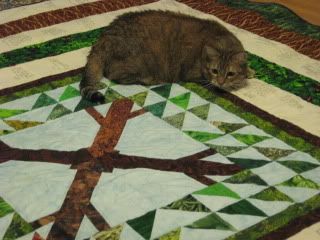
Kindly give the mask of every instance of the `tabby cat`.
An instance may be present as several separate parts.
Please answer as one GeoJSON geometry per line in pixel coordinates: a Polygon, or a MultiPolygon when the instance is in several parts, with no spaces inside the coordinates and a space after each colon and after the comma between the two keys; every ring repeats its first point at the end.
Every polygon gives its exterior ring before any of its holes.
{"type": "Polygon", "coordinates": [[[193,81],[221,88],[225,90],[232,90],[244,86],[250,70],[247,66],[246,53],[240,41],[224,27],[215,21],[204,20],[178,13],[167,11],[159,11],[152,10],[140,12],[132,12],[121,15],[108,26],[89,54],[83,78],[80,84],[82,96],[93,101],[104,102],[104,96],[97,89],[97,85],[103,76],[119,84],[137,84],[152,85],[164,83],[171,83],[193,81]]]}

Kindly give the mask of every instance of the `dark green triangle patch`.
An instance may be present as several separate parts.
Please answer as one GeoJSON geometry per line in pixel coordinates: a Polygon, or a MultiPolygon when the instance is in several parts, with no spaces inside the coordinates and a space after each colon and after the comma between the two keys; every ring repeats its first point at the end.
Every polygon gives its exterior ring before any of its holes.
{"type": "Polygon", "coordinates": [[[232,177],[225,180],[223,182],[231,183],[236,184],[241,184],[248,183],[260,185],[269,185],[257,175],[253,173],[249,170],[245,170],[243,171],[232,176],[232,177]]]}
{"type": "Polygon", "coordinates": [[[71,86],[68,86],[59,98],[59,101],[63,101],[67,99],[74,98],[72,97],[80,96],[80,92],[78,90],[71,86]]]}
{"type": "Polygon", "coordinates": [[[293,200],[291,198],[274,187],[270,187],[252,196],[249,197],[251,198],[266,201],[284,201],[293,202],[293,200]]]}
{"type": "Polygon", "coordinates": [[[191,94],[190,92],[186,93],[185,93],[170,99],[171,102],[182,108],[186,110],[188,106],[191,94]]]}
{"type": "Polygon", "coordinates": [[[154,115],[160,118],[162,117],[164,110],[166,106],[166,101],[161,102],[157,103],[150,105],[149,105],[145,107],[144,108],[148,111],[152,113],[154,115]]]}
{"type": "Polygon", "coordinates": [[[231,197],[229,198],[241,199],[241,197],[236,193],[231,190],[221,183],[217,183],[198,191],[197,191],[192,194],[199,195],[218,196],[231,197]]]}
{"type": "Polygon", "coordinates": [[[144,215],[134,219],[127,221],[128,226],[129,225],[138,233],[145,239],[150,239],[153,226],[156,212],[156,210],[144,214],[144,215]]]}
{"type": "Polygon", "coordinates": [[[13,208],[0,197],[0,218],[3,217],[8,214],[14,211],[13,208]]]}
{"type": "Polygon", "coordinates": [[[288,150],[272,148],[266,148],[256,147],[254,146],[258,151],[270,159],[275,160],[276,160],[280,158],[284,157],[294,152],[294,150],[288,150]]]}
{"type": "Polygon", "coordinates": [[[267,215],[262,211],[256,207],[246,200],[242,200],[240,201],[235,203],[224,208],[218,211],[220,212],[230,214],[231,214],[250,215],[255,216],[267,217],[267,215]]]}
{"type": "Polygon", "coordinates": [[[289,168],[298,173],[300,173],[311,170],[319,166],[319,165],[307,162],[299,161],[290,160],[288,161],[279,161],[277,162],[289,168]]]}
{"type": "Polygon", "coordinates": [[[166,84],[152,88],[150,89],[155,92],[161,96],[167,99],[169,97],[172,85],[173,84],[166,84]]]}
{"type": "Polygon", "coordinates": [[[292,187],[296,187],[309,188],[315,189],[319,189],[319,185],[314,182],[299,175],[297,175],[286,181],[278,185],[292,187]]]}
{"type": "Polygon", "coordinates": [[[223,135],[224,134],[218,134],[206,132],[194,131],[184,131],[184,133],[185,133],[189,136],[196,140],[201,142],[205,142],[219,137],[223,135]]]}
{"type": "Polygon", "coordinates": [[[189,109],[189,111],[197,116],[202,119],[205,120],[207,119],[210,106],[209,102],[208,104],[203,105],[199,106],[189,109]]]}
{"type": "Polygon", "coordinates": [[[129,99],[130,99],[135,102],[135,103],[141,107],[144,105],[148,92],[146,91],[147,92],[142,92],[129,97],[129,99]]]}
{"type": "Polygon", "coordinates": [[[238,146],[220,146],[211,144],[207,144],[206,142],[206,145],[213,149],[214,149],[219,153],[225,156],[226,156],[239,151],[244,149],[245,148],[247,147],[245,145],[244,147],[238,146]]]}
{"type": "Polygon", "coordinates": [[[249,159],[235,158],[229,158],[231,157],[227,158],[232,162],[236,164],[245,169],[249,169],[256,168],[263,166],[269,163],[270,163],[270,161],[262,160],[249,159]]]}
{"type": "Polygon", "coordinates": [[[50,97],[44,93],[42,93],[38,98],[34,105],[33,105],[32,109],[34,109],[42,107],[51,105],[56,103],[58,102],[54,99],[50,97]]]}
{"type": "Polygon", "coordinates": [[[215,121],[211,123],[213,124],[213,125],[217,127],[221,130],[225,132],[225,133],[229,133],[237,130],[246,126],[247,126],[247,124],[235,123],[228,123],[215,121]]]}
{"type": "Polygon", "coordinates": [[[47,119],[48,120],[52,120],[58,118],[67,114],[69,114],[73,112],[62,105],[60,104],[59,104],[55,106],[50,114],[47,119]]]}
{"type": "Polygon", "coordinates": [[[270,138],[271,137],[262,136],[252,135],[236,134],[230,134],[234,137],[241,142],[242,142],[248,145],[252,145],[256,143],[260,142],[266,139],[270,138]]]}
{"type": "Polygon", "coordinates": [[[92,102],[83,98],[82,98],[74,110],[74,112],[82,110],[87,108],[92,107],[97,105],[97,103],[92,102]]]}
{"type": "Polygon", "coordinates": [[[179,129],[181,129],[182,128],[185,116],[185,112],[181,112],[183,113],[179,113],[175,115],[164,118],[162,119],[164,120],[171,125],[179,129]]]}
{"type": "Polygon", "coordinates": [[[179,210],[183,211],[200,212],[212,212],[208,208],[192,196],[191,195],[187,195],[187,196],[170,204],[163,208],[164,209],[179,210]]]}
{"type": "Polygon", "coordinates": [[[15,110],[9,109],[0,109],[0,119],[4,119],[10,117],[26,112],[28,111],[26,110],[21,110],[17,109],[19,110],[13,109],[15,110]]]}
{"type": "Polygon", "coordinates": [[[23,219],[22,220],[21,216],[16,213],[15,213],[11,222],[11,223],[6,231],[4,236],[3,239],[15,239],[25,235],[33,231],[33,227],[23,219]]]}
{"type": "Polygon", "coordinates": [[[231,225],[225,221],[215,213],[213,213],[203,218],[196,221],[190,225],[186,226],[189,228],[200,229],[214,229],[223,230],[236,231],[236,229],[231,225]]]}

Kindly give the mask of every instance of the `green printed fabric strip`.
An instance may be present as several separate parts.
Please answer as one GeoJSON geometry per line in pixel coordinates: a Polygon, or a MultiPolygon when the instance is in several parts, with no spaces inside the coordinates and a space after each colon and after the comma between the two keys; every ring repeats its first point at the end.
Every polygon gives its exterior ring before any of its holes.
{"type": "MultiPolygon", "coordinates": [[[[270,62],[258,56],[249,53],[249,64],[256,72],[256,78],[296,95],[307,101],[320,106],[320,83],[312,79],[296,73],[291,70],[270,62]]],[[[25,62],[34,60],[65,53],[82,48],[91,46],[97,39],[103,31],[103,28],[75,34],[52,40],[43,43],[37,44],[23,48],[0,54],[0,68],[6,67],[25,62]]]]}
{"type": "Polygon", "coordinates": [[[302,34],[316,39],[320,39],[320,27],[306,22],[298,16],[288,9],[280,5],[272,3],[254,3],[247,0],[239,0],[235,1],[229,0],[217,0],[218,3],[221,3],[233,8],[244,9],[252,10],[257,12],[264,17],[269,21],[278,26],[284,29],[302,34]]]}

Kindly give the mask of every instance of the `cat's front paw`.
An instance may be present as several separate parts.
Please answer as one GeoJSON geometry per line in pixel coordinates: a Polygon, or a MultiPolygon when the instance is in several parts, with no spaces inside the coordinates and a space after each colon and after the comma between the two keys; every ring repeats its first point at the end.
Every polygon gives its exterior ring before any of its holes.
{"type": "Polygon", "coordinates": [[[92,94],[90,99],[92,102],[104,104],[106,100],[105,101],[105,96],[101,93],[97,91],[98,92],[96,92],[92,94]]]}

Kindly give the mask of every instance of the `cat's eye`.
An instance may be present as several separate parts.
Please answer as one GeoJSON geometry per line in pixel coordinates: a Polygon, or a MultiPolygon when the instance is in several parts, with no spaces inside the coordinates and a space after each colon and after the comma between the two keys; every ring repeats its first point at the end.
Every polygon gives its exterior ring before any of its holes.
{"type": "Polygon", "coordinates": [[[228,72],[227,75],[227,77],[231,77],[235,76],[235,72],[228,72]]]}
{"type": "Polygon", "coordinates": [[[219,74],[218,73],[218,70],[216,69],[212,69],[212,73],[215,75],[219,74]]]}

